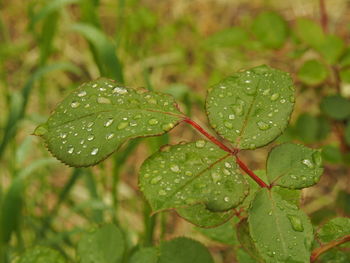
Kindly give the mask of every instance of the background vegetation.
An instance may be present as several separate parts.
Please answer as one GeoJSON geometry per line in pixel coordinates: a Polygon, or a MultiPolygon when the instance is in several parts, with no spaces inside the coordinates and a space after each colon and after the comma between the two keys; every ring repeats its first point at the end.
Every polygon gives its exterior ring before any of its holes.
{"type": "MultiPolygon", "coordinates": [[[[326,171],[318,185],[304,190],[302,208],[310,216],[315,227],[336,216],[350,216],[350,179],[349,175],[350,149],[350,51],[349,47],[350,13],[349,2],[345,0],[320,1],[306,0],[285,1],[175,0],[160,1],[148,0],[50,0],[0,1],[0,159],[1,249],[5,262],[10,262],[27,249],[38,244],[55,248],[71,261],[76,260],[75,247],[83,232],[103,222],[113,222],[121,226],[130,249],[138,244],[149,245],[178,236],[189,236],[201,241],[208,247],[217,262],[234,262],[240,255],[239,244],[232,233],[226,237],[210,230],[199,229],[172,213],[162,213],[151,217],[149,208],[137,186],[138,169],[143,161],[163,144],[195,139],[201,136],[183,124],[162,137],[133,140],[105,162],[92,168],[72,169],[52,158],[41,141],[31,135],[35,127],[46,120],[54,106],[82,82],[105,76],[131,87],[143,87],[171,94],[182,102],[181,108],[204,126],[207,122],[203,113],[206,88],[238,70],[264,64],[290,72],[296,84],[297,98],[290,129],[276,141],[302,142],[313,148],[322,148],[326,171]]],[[[322,262],[350,262],[348,249],[341,247],[324,255],[322,262]]],[[[267,149],[263,148],[246,155],[245,161],[257,170],[263,167],[267,149]]]]}

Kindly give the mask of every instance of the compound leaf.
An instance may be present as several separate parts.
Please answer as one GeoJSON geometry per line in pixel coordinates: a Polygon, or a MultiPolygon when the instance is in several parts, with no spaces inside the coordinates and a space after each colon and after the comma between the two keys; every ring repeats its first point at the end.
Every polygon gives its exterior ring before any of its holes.
{"type": "Polygon", "coordinates": [[[313,185],[318,182],[323,171],[322,166],[322,161],[321,152],[318,150],[311,149],[301,145],[290,143],[286,143],[277,146],[271,150],[268,157],[267,164],[267,176],[270,182],[274,185],[295,189],[305,188],[313,185]]]}
{"type": "Polygon", "coordinates": [[[19,263],[65,263],[66,261],[64,257],[57,251],[50,248],[38,246],[28,250],[22,255],[18,261],[15,262],[19,263]]]}
{"type": "Polygon", "coordinates": [[[292,81],[288,74],[283,72],[263,65],[249,70],[237,73],[215,85],[209,89],[206,104],[206,109],[211,126],[224,138],[234,143],[234,146],[241,149],[253,149],[265,145],[273,140],[284,131],[287,125],[294,105],[294,89],[292,81]]]}
{"type": "Polygon", "coordinates": [[[350,235],[350,218],[342,217],[339,217],[332,219],[322,226],[318,233],[318,237],[321,242],[330,242],[334,240],[337,240],[344,237],[345,236],[350,235]]]}
{"type": "Polygon", "coordinates": [[[78,248],[77,252],[81,263],[99,262],[100,263],[120,263],[124,253],[125,247],[125,242],[123,236],[121,232],[115,225],[111,224],[107,224],[98,229],[84,235],[81,239],[78,244],[78,248]]]}
{"type": "Polygon", "coordinates": [[[282,199],[272,188],[271,190],[265,189],[261,189],[256,196],[249,211],[248,221],[250,234],[258,252],[267,263],[272,262],[301,262],[299,263],[309,262],[311,245],[313,240],[313,228],[306,215],[294,205],[289,202],[282,199]]]}
{"type": "Polygon", "coordinates": [[[288,35],[288,29],[286,21],[278,14],[274,12],[269,11],[261,13],[257,16],[253,22],[252,29],[254,34],[263,45],[269,48],[280,48],[284,43],[288,35]]]}
{"type": "Polygon", "coordinates": [[[174,127],[182,118],[182,114],[178,109],[174,99],[170,96],[140,89],[133,89],[122,87],[111,80],[101,78],[84,84],[68,96],[56,109],[50,117],[47,122],[37,127],[34,134],[43,137],[51,153],[63,162],[71,166],[91,166],[103,160],[120,147],[122,143],[129,139],[144,136],[153,136],[162,134],[174,127]]]}
{"type": "Polygon", "coordinates": [[[240,204],[248,193],[248,186],[242,175],[237,168],[235,160],[228,154],[210,142],[200,140],[195,142],[170,146],[165,146],[158,152],[154,154],[144,162],[140,169],[140,187],[152,207],[153,211],[157,211],[166,209],[186,207],[198,204],[204,204],[207,209],[214,212],[225,211],[235,207],[240,204]]]}
{"type": "Polygon", "coordinates": [[[188,238],[180,237],[181,238],[176,238],[170,241],[165,242],[161,243],[160,248],[160,255],[158,263],[214,263],[213,259],[206,247],[197,241],[188,238]]]}

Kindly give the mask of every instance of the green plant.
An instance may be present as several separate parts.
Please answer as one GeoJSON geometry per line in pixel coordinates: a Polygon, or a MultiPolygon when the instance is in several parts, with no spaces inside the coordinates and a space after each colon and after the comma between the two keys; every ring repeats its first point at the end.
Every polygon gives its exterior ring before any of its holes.
{"type": "MultiPolygon", "coordinates": [[[[101,162],[119,148],[125,141],[139,137],[154,136],[164,134],[181,122],[189,124],[203,135],[207,140],[163,146],[144,162],[140,170],[139,185],[152,209],[152,214],[166,210],[174,210],[182,217],[200,227],[214,227],[222,225],[235,215],[241,219],[237,227],[237,237],[248,255],[241,256],[257,262],[314,262],[320,254],[349,240],[345,224],[339,224],[342,234],[336,236],[331,227],[326,228],[332,238],[323,240],[327,244],[317,245],[314,241],[313,227],[307,216],[299,208],[299,189],[310,187],[318,182],[323,171],[321,152],[298,144],[287,143],[274,146],[267,159],[265,171],[254,172],[238,157],[242,150],[253,150],[269,144],[281,134],[287,126],[294,106],[294,88],[291,78],[284,72],[265,66],[260,66],[248,70],[239,72],[211,87],[208,91],[206,110],[211,127],[218,133],[216,138],[197,123],[181,112],[173,98],[168,95],[147,90],[126,88],[110,80],[103,78],[83,84],[59,104],[47,122],[37,127],[34,133],[44,139],[48,149],[54,156],[69,166],[78,167],[90,166],[101,162]],[[244,177],[242,170],[250,177],[244,177]]],[[[145,248],[140,250],[145,256],[134,255],[131,262],[146,262],[136,258],[149,258],[147,262],[187,262],[182,255],[171,254],[170,248],[179,250],[184,243],[195,241],[162,243],[159,248],[145,248]]],[[[96,239],[105,242],[106,234],[98,234],[79,246],[80,255],[88,254],[92,257],[81,262],[104,262],[102,258],[112,252],[103,246],[99,249],[91,246],[96,239]]],[[[201,254],[204,258],[188,262],[212,262],[210,255],[205,256],[205,249],[201,254]]],[[[187,245],[189,256],[196,251],[198,245],[187,245]]],[[[100,230],[109,233],[115,232],[118,237],[112,243],[122,239],[122,235],[117,233],[119,230],[100,230]]],[[[116,255],[113,262],[120,262],[116,255]]],[[[121,257],[125,253],[122,247],[121,257]]]]}

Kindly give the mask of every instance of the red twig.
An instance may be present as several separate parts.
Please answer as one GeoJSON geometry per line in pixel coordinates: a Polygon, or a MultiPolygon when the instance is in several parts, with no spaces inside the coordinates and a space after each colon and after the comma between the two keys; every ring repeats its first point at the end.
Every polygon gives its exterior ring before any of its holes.
{"type": "Polygon", "coordinates": [[[326,244],[313,250],[311,255],[310,260],[311,263],[315,262],[320,255],[329,250],[337,246],[350,241],[350,235],[343,237],[342,239],[333,241],[326,244]]]}
{"type": "Polygon", "coordinates": [[[321,24],[322,28],[325,33],[328,32],[328,17],[326,8],[325,3],[325,1],[323,0],[319,0],[320,12],[321,20],[321,24]]]}
{"type": "Polygon", "coordinates": [[[188,118],[185,118],[184,121],[189,124],[197,130],[215,144],[225,151],[229,153],[234,156],[235,156],[236,160],[236,162],[242,170],[246,172],[258,185],[264,188],[272,188],[268,185],[262,180],[252,171],[238,158],[237,154],[239,151],[239,149],[233,148],[235,149],[231,149],[218,140],[213,136],[203,129],[199,124],[188,118]]]}

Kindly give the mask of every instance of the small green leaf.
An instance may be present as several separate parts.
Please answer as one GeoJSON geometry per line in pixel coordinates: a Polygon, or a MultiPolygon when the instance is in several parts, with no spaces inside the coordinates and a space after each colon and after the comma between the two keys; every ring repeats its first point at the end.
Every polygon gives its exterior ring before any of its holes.
{"type": "Polygon", "coordinates": [[[37,246],[33,248],[26,251],[24,255],[21,256],[17,263],[65,263],[66,261],[64,257],[57,251],[50,248],[37,246]]]}
{"type": "Polygon", "coordinates": [[[344,51],[345,45],[343,40],[337,36],[335,35],[327,35],[320,45],[317,48],[318,51],[329,64],[335,64],[339,59],[343,53],[344,51]]]}
{"type": "Polygon", "coordinates": [[[283,17],[276,13],[271,11],[267,11],[261,13],[254,19],[252,27],[252,31],[259,41],[263,43],[263,45],[269,48],[274,48],[276,49],[281,47],[285,42],[288,35],[288,29],[287,24],[283,17]]]}
{"type": "Polygon", "coordinates": [[[324,97],[323,99],[320,106],[321,110],[328,116],[331,118],[338,120],[342,120],[347,118],[350,114],[350,101],[340,95],[330,95],[332,96],[324,97]]]}
{"type": "Polygon", "coordinates": [[[295,27],[295,32],[298,38],[306,44],[314,48],[319,46],[324,42],[325,36],[322,29],[319,24],[314,21],[307,19],[303,18],[299,18],[296,22],[295,27]]]}
{"type": "Polygon", "coordinates": [[[250,210],[248,220],[250,234],[260,255],[267,263],[272,262],[309,262],[311,245],[313,240],[313,228],[306,215],[294,205],[282,199],[272,188],[270,191],[267,189],[261,189],[257,194],[250,210]]]}
{"type": "Polygon", "coordinates": [[[327,79],[328,73],[327,68],[317,60],[307,60],[301,67],[298,72],[298,78],[303,82],[308,85],[317,85],[323,82],[327,79]]]}
{"type": "Polygon", "coordinates": [[[146,248],[142,248],[138,250],[132,255],[129,263],[158,263],[158,253],[157,248],[153,247],[148,247],[146,248]]]}
{"type": "Polygon", "coordinates": [[[323,171],[322,166],[322,161],[321,152],[318,150],[314,150],[298,144],[286,143],[275,147],[270,151],[267,162],[267,176],[271,184],[294,189],[298,189],[311,186],[318,182],[323,171]]]}
{"type": "Polygon", "coordinates": [[[193,224],[199,227],[205,227],[205,228],[218,226],[231,219],[234,214],[234,210],[230,210],[222,212],[213,212],[206,208],[205,204],[196,204],[189,207],[185,207],[177,208],[176,211],[180,217],[181,217],[193,224]]]}
{"type": "Polygon", "coordinates": [[[297,135],[303,142],[307,143],[311,143],[320,141],[326,138],[330,131],[330,125],[326,118],[325,118],[321,116],[313,116],[307,113],[302,113],[299,117],[295,125],[295,131],[297,135]]]}
{"type": "Polygon", "coordinates": [[[322,226],[318,233],[318,237],[320,241],[325,243],[340,239],[344,237],[345,236],[350,235],[350,218],[342,217],[338,217],[333,219],[332,219],[322,226]]]}
{"type": "Polygon", "coordinates": [[[182,119],[182,115],[172,97],[166,95],[139,89],[139,90],[122,87],[111,80],[102,78],[84,84],[68,96],[56,109],[46,123],[41,125],[33,133],[42,136],[47,144],[48,148],[53,155],[66,164],[73,166],[88,166],[93,165],[103,160],[120,147],[122,143],[129,139],[144,136],[153,136],[162,134],[171,129],[182,119]]]}
{"type": "Polygon", "coordinates": [[[157,211],[166,209],[186,207],[198,204],[205,204],[206,208],[211,211],[226,211],[239,205],[248,193],[248,186],[245,180],[237,168],[235,160],[228,154],[210,142],[200,140],[195,142],[163,147],[160,152],[154,154],[144,162],[140,169],[140,186],[151,206],[153,211],[157,211]]]}
{"type": "Polygon", "coordinates": [[[101,263],[120,263],[124,253],[125,247],[125,242],[122,234],[120,230],[115,226],[111,224],[107,224],[89,233],[84,234],[80,240],[78,244],[78,249],[77,253],[80,259],[79,262],[84,263],[96,262],[101,263]]]}
{"type": "Polygon", "coordinates": [[[326,161],[330,163],[341,163],[343,159],[341,151],[340,151],[339,147],[332,145],[326,145],[322,147],[322,158],[326,161]]]}
{"type": "Polygon", "coordinates": [[[212,35],[207,39],[204,42],[207,47],[231,47],[240,45],[244,44],[245,41],[247,41],[248,37],[247,33],[242,28],[238,27],[230,27],[232,28],[225,29],[216,33],[212,35]]]}
{"type": "Polygon", "coordinates": [[[180,237],[167,242],[163,242],[160,246],[160,255],[158,263],[214,263],[213,259],[206,247],[197,241],[188,238],[180,237]]]}
{"type": "Polygon", "coordinates": [[[253,149],[265,145],[273,140],[283,132],[287,125],[294,105],[294,89],[292,81],[288,74],[281,71],[264,66],[260,66],[246,71],[240,72],[226,79],[209,89],[206,104],[206,109],[211,126],[224,138],[234,143],[234,146],[241,149],[253,149]]]}
{"type": "Polygon", "coordinates": [[[234,222],[231,220],[221,225],[214,228],[197,228],[198,231],[213,240],[225,244],[229,245],[234,246],[238,244],[238,242],[236,234],[236,230],[234,226],[234,222]]]}

